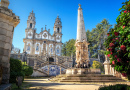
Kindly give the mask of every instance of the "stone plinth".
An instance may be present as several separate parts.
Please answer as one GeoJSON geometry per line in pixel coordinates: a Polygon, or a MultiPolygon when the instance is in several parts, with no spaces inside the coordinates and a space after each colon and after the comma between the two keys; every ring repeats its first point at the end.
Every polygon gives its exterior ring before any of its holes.
{"type": "Polygon", "coordinates": [[[88,74],[92,73],[99,74],[101,73],[100,69],[96,69],[84,68],[73,68],[71,69],[67,69],[66,71],[66,75],[70,75],[77,74],[81,75],[84,74],[88,74]]]}
{"type": "Polygon", "coordinates": [[[0,64],[2,65],[3,69],[2,81],[3,85],[5,82],[5,84],[9,83],[10,73],[10,62],[9,64],[10,59],[10,55],[12,43],[12,41],[14,29],[18,24],[20,22],[19,17],[15,15],[12,11],[13,10],[8,9],[6,5],[4,8],[4,5],[2,3],[3,3],[9,0],[6,0],[6,1],[1,0],[1,3],[2,1],[1,5],[2,4],[0,7],[0,64]]]}
{"type": "Polygon", "coordinates": [[[110,65],[109,61],[106,61],[102,64],[104,64],[105,75],[110,75],[110,65]]]}

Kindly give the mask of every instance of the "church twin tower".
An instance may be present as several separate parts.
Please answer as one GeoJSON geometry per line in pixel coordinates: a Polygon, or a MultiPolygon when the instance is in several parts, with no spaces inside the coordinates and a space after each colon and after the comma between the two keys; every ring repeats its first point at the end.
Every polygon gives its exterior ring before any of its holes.
{"type": "Polygon", "coordinates": [[[23,39],[24,45],[24,52],[25,50],[28,54],[33,55],[43,55],[54,56],[58,55],[56,56],[61,56],[62,39],[62,23],[58,15],[57,17],[54,24],[54,32],[52,36],[50,33],[50,29],[46,30],[46,26],[45,25],[45,29],[44,31],[42,27],[41,30],[42,31],[38,34],[36,33],[36,29],[35,27],[36,23],[35,18],[35,14],[33,12],[33,10],[28,17],[27,24],[27,28],[25,30],[25,38],[23,39]]]}

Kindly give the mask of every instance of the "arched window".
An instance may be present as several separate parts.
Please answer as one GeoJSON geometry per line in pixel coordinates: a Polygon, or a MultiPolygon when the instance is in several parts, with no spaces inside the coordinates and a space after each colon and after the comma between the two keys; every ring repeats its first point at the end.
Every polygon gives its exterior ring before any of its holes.
{"type": "Polygon", "coordinates": [[[57,53],[59,53],[59,49],[57,49],[57,53]]]}
{"type": "Polygon", "coordinates": [[[36,51],[39,51],[39,46],[37,44],[36,51]]]}
{"type": "Polygon", "coordinates": [[[51,47],[51,52],[52,54],[53,50],[51,47]]]}
{"type": "Polygon", "coordinates": [[[32,28],[32,23],[30,23],[30,28],[32,28]]]}
{"type": "Polygon", "coordinates": [[[28,45],[27,50],[30,50],[30,46],[29,47],[28,45]]]}
{"type": "Polygon", "coordinates": [[[58,26],[57,31],[59,34],[59,28],[58,26]]]}
{"type": "Polygon", "coordinates": [[[46,41],[43,42],[46,43],[46,41]]]}

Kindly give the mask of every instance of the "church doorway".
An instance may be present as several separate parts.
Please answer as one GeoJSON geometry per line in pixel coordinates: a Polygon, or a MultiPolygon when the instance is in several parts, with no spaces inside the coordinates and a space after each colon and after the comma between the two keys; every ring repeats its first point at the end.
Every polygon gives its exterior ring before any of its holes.
{"type": "Polygon", "coordinates": [[[51,56],[49,59],[49,64],[51,64],[55,61],[54,60],[51,56]]]}

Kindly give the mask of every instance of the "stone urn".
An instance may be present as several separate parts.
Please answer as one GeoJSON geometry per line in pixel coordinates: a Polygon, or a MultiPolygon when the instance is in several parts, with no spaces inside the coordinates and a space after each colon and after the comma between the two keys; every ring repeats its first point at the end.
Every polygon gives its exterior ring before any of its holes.
{"type": "Polygon", "coordinates": [[[18,87],[19,88],[22,84],[23,77],[21,76],[17,76],[16,79],[16,84],[18,87]]]}
{"type": "Polygon", "coordinates": [[[0,85],[2,81],[2,65],[0,63],[0,85]]]}

